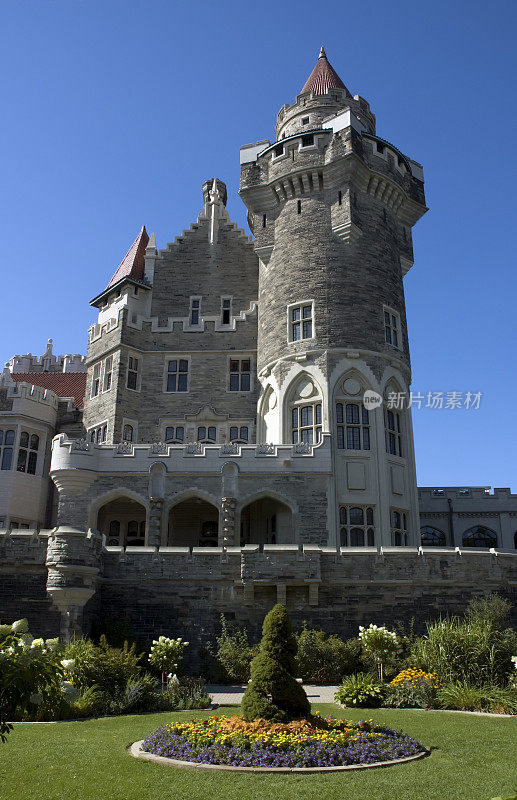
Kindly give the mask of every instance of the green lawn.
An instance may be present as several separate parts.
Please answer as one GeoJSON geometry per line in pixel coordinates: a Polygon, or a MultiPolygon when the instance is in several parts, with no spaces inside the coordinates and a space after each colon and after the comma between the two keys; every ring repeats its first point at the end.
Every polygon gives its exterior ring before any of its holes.
{"type": "MultiPolygon", "coordinates": [[[[322,775],[258,775],[177,769],[136,760],[126,754],[125,747],[172,717],[181,718],[204,717],[213,712],[181,712],[119,717],[49,725],[16,725],[6,744],[0,744],[0,800],[23,800],[30,798],[49,800],[189,800],[279,798],[298,800],[368,800],[486,800],[498,795],[508,796],[517,790],[515,751],[517,724],[516,719],[479,717],[449,713],[379,709],[342,712],[333,705],[317,705],[322,714],[332,714],[357,719],[373,717],[377,722],[403,730],[432,750],[432,755],[420,761],[390,768],[322,775]]],[[[217,713],[233,713],[235,709],[225,708],[217,713]]]]}

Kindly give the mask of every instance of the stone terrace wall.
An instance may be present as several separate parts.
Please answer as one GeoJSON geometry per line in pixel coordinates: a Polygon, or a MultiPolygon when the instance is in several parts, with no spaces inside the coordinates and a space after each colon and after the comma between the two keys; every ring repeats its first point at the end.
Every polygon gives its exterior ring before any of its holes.
{"type": "MultiPolygon", "coordinates": [[[[255,544],[243,548],[127,548],[103,548],[95,595],[85,607],[84,626],[87,633],[95,619],[106,618],[128,623],[134,632],[147,641],[159,634],[180,636],[190,641],[189,655],[192,666],[199,660],[199,648],[218,632],[220,613],[248,628],[251,637],[258,640],[264,616],[276,601],[286,603],[296,629],[304,622],[344,636],[356,636],[358,624],[407,623],[414,618],[416,631],[423,631],[426,620],[447,613],[462,613],[471,597],[496,591],[515,601],[517,593],[517,553],[452,549],[364,548],[342,550],[339,554],[330,548],[269,545],[260,550],[255,544]]],[[[53,635],[59,634],[59,617],[46,595],[46,536],[29,533],[5,535],[0,533],[0,622],[28,615],[34,634],[53,635]]]]}

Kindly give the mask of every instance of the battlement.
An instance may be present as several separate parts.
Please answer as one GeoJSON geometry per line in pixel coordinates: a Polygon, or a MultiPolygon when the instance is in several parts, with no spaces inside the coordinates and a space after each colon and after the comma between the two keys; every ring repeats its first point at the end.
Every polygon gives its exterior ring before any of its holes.
{"type": "Polygon", "coordinates": [[[315,472],[329,474],[331,470],[330,434],[324,433],[321,442],[316,445],[301,443],[292,445],[270,444],[245,445],[234,443],[212,445],[196,442],[183,445],[171,445],[162,443],[136,444],[125,442],[116,445],[92,444],[83,439],[69,440],[64,433],[54,437],[52,444],[51,475],[69,470],[77,470],[100,473],[105,472],[132,473],[137,472],[148,473],[153,463],[162,462],[169,472],[194,470],[198,472],[220,474],[222,466],[222,459],[236,461],[243,472],[315,472]],[[188,466],[188,459],[195,459],[195,466],[188,466]]]}
{"type": "Polygon", "coordinates": [[[511,488],[494,488],[491,493],[490,487],[478,486],[472,487],[419,487],[418,490],[421,501],[430,502],[437,502],[450,499],[452,500],[463,499],[481,499],[488,502],[503,499],[515,499],[517,502],[517,494],[512,494],[511,488]]]}
{"type": "Polygon", "coordinates": [[[35,356],[30,353],[23,355],[15,355],[7,362],[10,372],[14,374],[36,372],[34,373],[47,372],[70,373],[86,372],[86,368],[85,357],[80,354],[70,354],[55,356],[52,351],[53,340],[49,338],[45,353],[39,357],[35,356]]]}

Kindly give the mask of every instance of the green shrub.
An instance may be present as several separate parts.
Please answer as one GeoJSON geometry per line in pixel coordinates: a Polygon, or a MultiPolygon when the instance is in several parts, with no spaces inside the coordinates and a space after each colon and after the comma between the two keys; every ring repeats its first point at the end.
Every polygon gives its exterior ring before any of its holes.
{"type": "Polygon", "coordinates": [[[157,690],[158,684],[155,678],[146,672],[137,677],[129,678],[124,686],[120,688],[115,692],[111,694],[103,693],[104,705],[104,713],[114,715],[158,710],[160,707],[160,694],[157,690]]]}
{"type": "Polygon", "coordinates": [[[51,704],[61,697],[62,691],[61,687],[64,674],[64,669],[58,650],[58,639],[34,639],[29,630],[27,620],[23,619],[9,624],[0,625],[0,742],[5,741],[12,727],[8,721],[29,713],[43,703],[51,704]]]}
{"type": "Polygon", "coordinates": [[[324,631],[310,628],[305,626],[297,637],[298,648],[296,662],[296,672],[306,683],[325,684],[339,683],[345,675],[359,671],[362,667],[361,652],[361,645],[359,639],[353,639],[344,641],[337,636],[333,635],[328,636],[324,631]]]}
{"type": "Polygon", "coordinates": [[[511,658],[516,649],[517,635],[510,629],[502,630],[489,620],[476,617],[460,620],[455,617],[448,617],[435,622],[427,623],[427,634],[412,643],[410,662],[415,666],[430,672],[435,672],[443,683],[455,682],[471,684],[476,686],[491,685],[505,685],[512,670],[511,658]]]}
{"type": "Polygon", "coordinates": [[[473,622],[480,621],[491,626],[494,630],[503,630],[507,628],[510,614],[512,609],[512,604],[506,599],[494,593],[483,597],[472,599],[468,605],[465,614],[465,618],[473,622]]]}
{"type": "Polygon", "coordinates": [[[249,721],[259,718],[277,722],[285,722],[295,718],[307,717],[310,712],[310,704],[302,687],[295,679],[297,644],[290,623],[286,608],[278,603],[266,616],[263,625],[263,634],[258,654],[254,658],[251,664],[251,680],[245,692],[241,705],[241,709],[245,719],[249,721]]]}
{"type": "Polygon", "coordinates": [[[223,614],[221,614],[221,634],[216,638],[217,648],[215,657],[223,671],[225,679],[237,681],[242,683],[248,681],[250,674],[250,667],[254,652],[249,642],[246,628],[240,629],[234,624],[228,622],[223,614]]]}
{"type": "Polygon", "coordinates": [[[431,685],[414,686],[406,684],[395,686],[388,684],[385,688],[385,696],[383,702],[383,706],[397,708],[422,708],[427,709],[439,707],[438,690],[431,685]]]}
{"type": "Polygon", "coordinates": [[[127,682],[131,679],[137,679],[141,676],[142,672],[139,662],[142,656],[137,654],[135,643],[129,647],[126,642],[122,648],[109,647],[105,636],[101,636],[100,642],[98,646],[88,639],[75,639],[64,647],[64,658],[74,660],[74,665],[71,671],[71,678],[75,686],[82,690],[94,686],[101,691],[113,696],[119,694],[125,690],[127,682]]]}
{"type": "Polygon", "coordinates": [[[98,716],[104,713],[106,705],[105,700],[105,696],[100,690],[95,687],[89,687],[81,692],[75,699],[71,706],[71,710],[76,717],[87,717],[98,716]]]}
{"type": "Polygon", "coordinates": [[[494,686],[482,687],[474,686],[466,682],[458,682],[445,685],[438,692],[438,700],[443,708],[471,711],[486,711],[494,713],[517,713],[517,691],[494,686]]]}
{"type": "Polygon", "coordinates": [[[344,680],[342,684],[335,694],[335,701],[346,707],[356,706],[361,707],[371,707],[380,705],[385,695],[385,686],[376,679],[373,675],[366,673],[359,673],[350,676],[344,680]]]}
{"type": "Polygon", "coordinates": [[[211,703],[211,699],[205,688],[205,680],[183,677],[176,683],[170,683],[167,689],[162,695],[160,701],[160,707],[164,710],[182,710],[201,709],[208,708],[211,703]]]}

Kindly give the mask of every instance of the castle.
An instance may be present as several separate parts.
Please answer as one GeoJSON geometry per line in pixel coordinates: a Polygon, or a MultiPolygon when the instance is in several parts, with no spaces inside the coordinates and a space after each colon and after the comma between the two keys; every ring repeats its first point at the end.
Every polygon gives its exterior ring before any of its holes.
{"type": "Polygon", "coordinates": [[[412,227],[426,211],[422,166],[376,134],[376,120],[365,98],[351,95],[322,51],[298,98],[278,112],[274,143],[264,140],[241,147],[241,189],[253,238],[230,221],[224,182],[214,178],[203,183],[203,207],[196,222],[162,250],[143,227],[107,286],[92,301],[99,319],[89,330],[87,356],[53,356],[51,340],[43,357],[14,356],[0,378],[0,537],[0,621],[27,615],[38,635],[86,633],[98,617],[126,620],[141,637],[171,631],[199,644],[215,631],[220,611],[255,630],[273,602],[286,603],[296,622],[305,619],[330,631],[353,635],[359,623],[415,617],[417,624],[445,609],[460,612],[472,593],[497,590],[511,597],[516,585],[517,496],[504,489],[477,487],[417,489],[410,409],[393,399],[408,397],[411,378],[403,277],[413,264],[412,227]]]}

